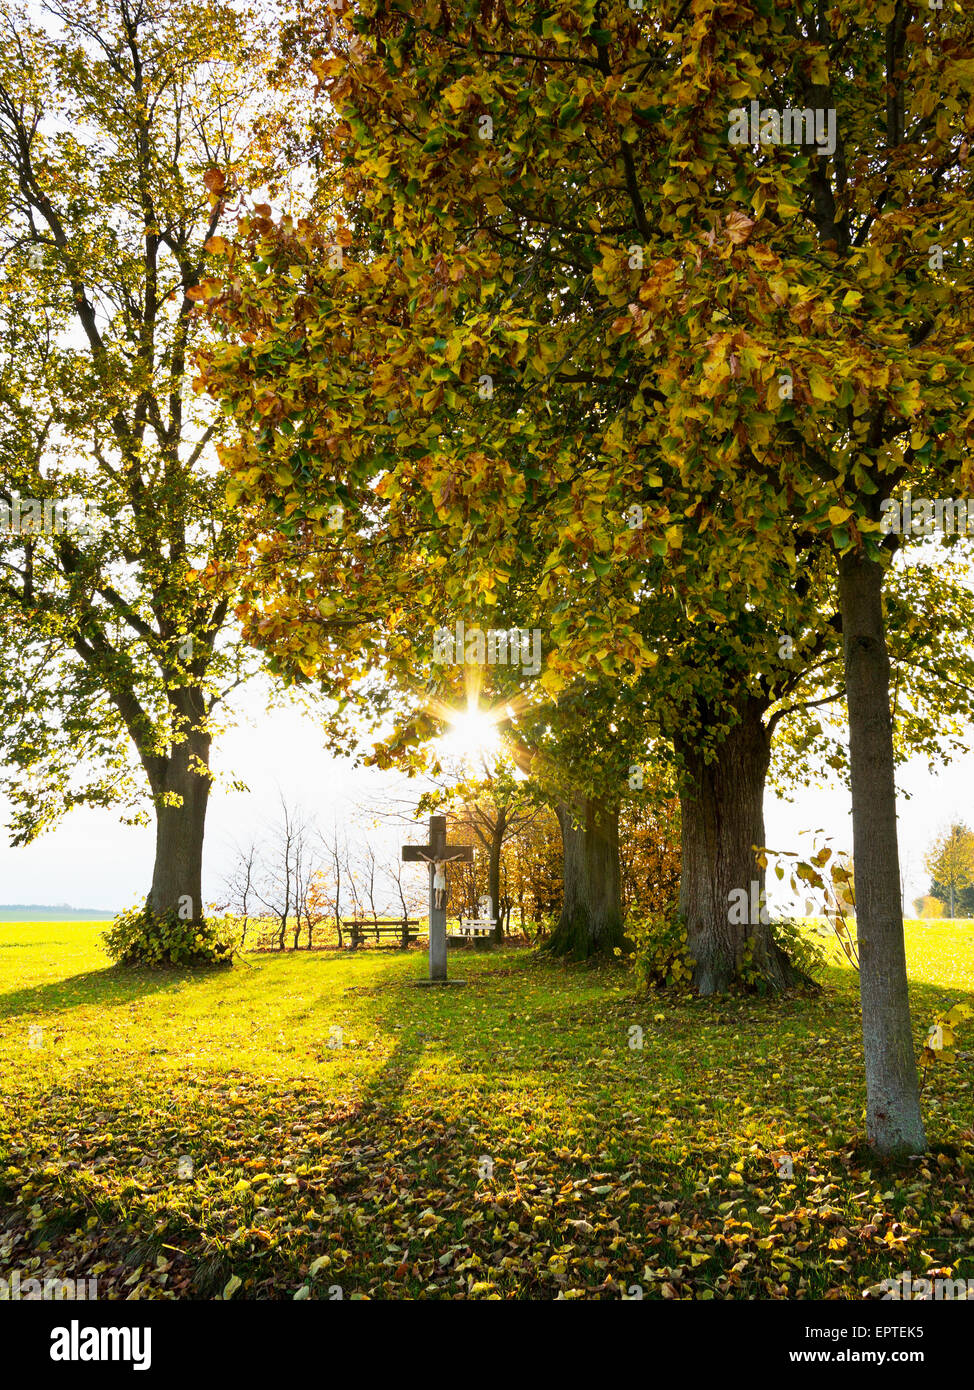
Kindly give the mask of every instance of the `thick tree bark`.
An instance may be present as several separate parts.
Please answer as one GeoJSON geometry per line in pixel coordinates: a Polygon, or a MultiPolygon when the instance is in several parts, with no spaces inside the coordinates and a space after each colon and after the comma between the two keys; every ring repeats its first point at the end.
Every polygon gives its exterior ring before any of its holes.
{"type": "Polygon", "coordinates": [[[582,960],[599,955],[611,955],[616,947],[622,947],[624,938],[621,897],[621,877],[619,857],[619,808],[585,798],[578,808],[579,819],[576,823],[571,809],[564,805],[556,807],[564,848],[564,895],[561,915],[546,948],[554,954],[582,960]]]}
{"type": "Polygon", "coordinates": [[[695,961],[693,983],[700,996],[725,992],[740,976],[748,940],[752,943],[751,969],[757,968],[771,989],[782,990],[800,979],[787,957],[773,942],[764,898],[765,872],[756,861],[755,846],[764,846],[763,796],[770,756],[770,737],[763,721],[767,703],[747,696],[739,706],[740,720],[716,748],[714,761],[707,762],[698,746],[678,734],[674,742],[685,768],[681,798],[681,864],[680,909],[687,928],[689,952],[695,961]]]}
{"type": "Polygon", "coordinates": [[[147,901],[147,908],[159,917],[172,910],[185,919],[196,922],[202,920],[202,862],[205,822],[211,778],[200,770],[209,766],[210,737],[195,728],[173,747],[170,756],[158,767],[153,790],[156,803],[156,845],[152,884],[147,901]],[[168,796],[179,798],[178,804],[165,804],[168,796]]]}
{"type": "Polygon", "coordinates": [[[838,561],[849,725],[859,973],[867,1097],[867,1132],[870,1145],[882,1156],[900,1156],[924,1151],[926,1145],[921,1109],[910,1012],[900,891],[893,748],[889,690],[890,671],[882,606],[883,566],[850,552],[838,561]]]}

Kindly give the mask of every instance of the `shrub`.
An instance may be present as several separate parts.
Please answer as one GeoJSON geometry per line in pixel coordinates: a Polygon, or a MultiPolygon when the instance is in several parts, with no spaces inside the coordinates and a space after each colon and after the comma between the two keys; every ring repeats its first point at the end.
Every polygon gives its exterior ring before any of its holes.
{"type": "Polygon", "coordinates": [[[941,918],[945,915],[946,905],[934,895],[927,895],[914,901],[920,919],[932,919],[941,918]]]}
{"type": "Polygon", "coordinates": [[[676,914],[661,912],[630,914],[626,921],[625,932],[633,948],[632,954],[638,984],[641,989],[661,988],[690,984],[694,962],[688,951],[686,926],[676,914]]]}
{"type": "MultiPolygon", "coordinates": [[[[798,920],[786,918],[774,921],[770,926],[771,937],[776,945],[785,953],[796,970],[809,982],[813,982],[821,973],[828,962],[828,955],[823,943],[816,939],[812,931],[806,928],[798,920]]],[[[746,986],[755,988],[761,993],[766,987],[766,981],[762,972],[752,967],[751,937],[747,940],[741,972],[741,977],[746,986]]],[[[831,929],[827,929],[827,935],[831,938],[833,934],[831,929]]]]}
{"type": "Polygon", "coordinates": [[[106,948],[115,963],[157,966],[188,966],[230,964],[235,946],[233,926],[225,920],[204,919],[200,922],[182,920],[173,909],[160,917],[144,907],[136,907],[121,913],[103,935],[106,948]]]}
{"type": "MultiPolygon", "coordinates": [[[[644,989],[689,986],[695,962],[689,953],[685,923],[674,913],[659,912],[632,915],[626,920],[626,934],[633,946],[632,956],[639,988],[644,989]]],[[[795,921],[787,919],[771,923],[771,934],[774,941],[788,956],[799,972],[810,980],[820,973],[827,962],[825,949],[795,921]]],[[[745,986],[761,990],[766,987],[763,974],[753,967],[750,940],[745,948],[740,978],[745,986]]]]}
{"type": "Polygon", "coordinates": [[[549,914],[539,913],[532,919],[527,917],[524,922],[524,934],[529,941],[536,945],[550,938],[558,919],[556,914],[549,914]]]}

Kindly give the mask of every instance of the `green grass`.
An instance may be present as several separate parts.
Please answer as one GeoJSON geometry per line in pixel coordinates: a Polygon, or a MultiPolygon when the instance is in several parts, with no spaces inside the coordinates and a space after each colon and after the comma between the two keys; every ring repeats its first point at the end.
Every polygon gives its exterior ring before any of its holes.
{"type": "MultiPolygon", "coordinates": [[[[635,997],[632,976],[619,966],[592,970],[547,963],[528,950],[451,953],[451,972],[467,980],[465,989],[413,989],[426,968],[423,952],[252,954],[227,972],[155,972],[108,968],[95,923],[0,923],[0,1274],[99,1278],[99,1297],[214,1297],[230,1285],[234,1297],[326,1297],[338,1286],[347,1297],[621,1297],[636,1284],[647,1298],[852,1298],[900,1271],[974,1278],[974,1143],[970,1052],[927,1076],[924,1097],[931,1156],[892,1170],[862,1156],[863,1082],[854,974],[838,966],[828,972],[825,991],[781,1000],[635,997]],[[193,1159],[192,1177],[178,1176],[183,1154],[193,1159]],[[778,1176],[783,1154],[790,1157],[794,1178],[778,1176]],[[643,1029],[642,1049],[629,1046],[633,1026],[643,1029]]],[[[908,942],[917,1043],[941,1007],[974,996],[974,924],[910,923],[908,942]]],[[[968,1024],[959,1048],[974,1049],[974,1030],[968,1024]]]]}

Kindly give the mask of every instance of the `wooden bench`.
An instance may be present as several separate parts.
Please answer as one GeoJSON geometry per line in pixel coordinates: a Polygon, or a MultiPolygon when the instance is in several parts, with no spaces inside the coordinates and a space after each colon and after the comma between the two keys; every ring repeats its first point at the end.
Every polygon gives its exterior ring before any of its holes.
{"type": "Polygon", "coordinates": [[[369,919],[357,918],[349,921],[343,920],[343,927],[349,931],[352,949],[356,949],[367,937],[374,937],[376,945],[380,945],[383,938],[394,938],[391,944],[404,949],[418,939],[419,922],[415,919],[369,919]]]}

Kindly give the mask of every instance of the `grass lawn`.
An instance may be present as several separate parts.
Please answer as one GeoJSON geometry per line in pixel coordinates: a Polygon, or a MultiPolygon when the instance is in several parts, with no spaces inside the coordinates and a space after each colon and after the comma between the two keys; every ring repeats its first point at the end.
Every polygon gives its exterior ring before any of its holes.
{"type": "MultiPolygon", "coordinates": [[[[620,1298],[637,1285],[645,1298],[853,1298],[900,1271],[974,1278],[974,1025],[961,1032],[959,1061],[928,1074],[923,1097],[932,1154],[896,1169],[862,1156],[863,1086],[855,975],[837,964],[822,993],[779,1000],[635,997],[632,976],[620,966],[593,970],[548,963],[527,949],[451,954],[450,972],[467,980],[465,989],[412,989],[425,970],[424,952],[250,954],[230,970],[194,974],[108,968],[96,923],[0,923],[0,1274],[98,1279],[98,1298],[320,1297],[547,1298],[620,1298]]],[[[910,923],[908,944],[917,1045],[936,1012],[959,999],[974,1003],[974,924],[910,923]]]]}

